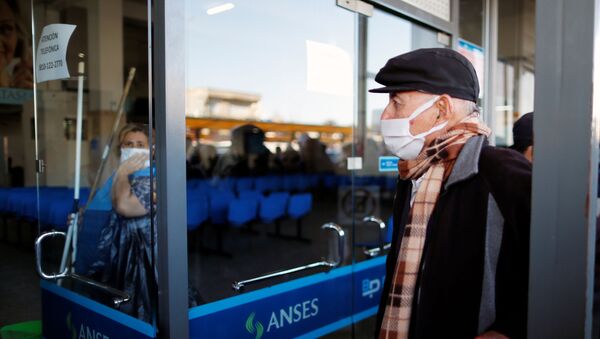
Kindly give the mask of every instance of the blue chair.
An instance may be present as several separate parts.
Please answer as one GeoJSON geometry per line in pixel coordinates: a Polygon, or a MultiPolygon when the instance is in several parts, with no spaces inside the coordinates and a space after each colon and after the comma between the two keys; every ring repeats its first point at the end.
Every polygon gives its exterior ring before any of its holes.
{"type": "Polygon", "coordinates": [[[217,178],[217,179],[213,181],[213,185],[212,186],[220,190],[229,191],[234,191],[236,186],[237,178],[227,177],[223,178],[217,178]]]}
{"type": "MultiPolygon", "coordinates": [[[[228,219],[229,206],[231,201],[235,199],[235,194],[229,190],[223,190],[212,188],[208,196],[208,218],[211,224],[212,225],[217,227],[217,249],[210,249],[201,244],[202,250],[204,253],[208,253],[222,255],[227,257],[231,257],[231,254],[223,251],[223,235],[228,219]]],[[[199,230],[204,231],[204,227],[199,230]]]]}
{"type": "Polygon", "coordinates": [[[250,225],[250,223],[256,219],[257,215],[259,200],[257,196],[247,194],[239,198],[234,199],[229,203],[228,220],[229,224],[235,227],[240,227],[244,225],[250,225]]]}
{"type": "Polygon", "coordinates": [[[323,176],[322,180],[323,186],[327,189],[331,190],[337,188],[337,179],[336,175],[332,174],[328,174],[324,176],[323,176]]]}
{"type": "Polygon", "coordinates": [[[297,176],[297,180],[295,184],[295,189],[300,192],[304,192],[308,190],[310,186],[310,180],[309,176],[304,174],[301,174],[297,176]]]}
{"type": "Polygon", "coordinates": [[[283,187],[283,176],[279,175],[270,175],[272,176],[268,176],[270,192],[282,191],[283,187]]]}
{"type": "Polygon", "coordinates": [[[274,192],[267,196],[264,196],[261,198],[259,210],[259,217],[262,223],[275,223],[275,233],[269,234],[276,236],[281,236],[281,220],[285,215],[288,201],[289,197],[289,193],[285,192],[274,192]]]}
{"type": "Polygon", "coordinates": [[[188,195],[187,200],[187,227],[188,231],[193,231],[199,228],[204,222],[208,220],[209,215],[208,210],[208,197],[205,195],[199,194],[197,195],[188,195]]]}
{"type": "Polygon", "coordinates": [[[309,174],[308,176],[309,184],[309,188],[314,189],[318,187],[320,183],[321,179],[320,175],[318,174],[309,174]]]}
{"type": "Polygon", "coordinates": [[[250,177],[242,177],[237,179],[236,184],[236,191],[238,192],[252,190],[254,187],[254,178],[250,177]]]}
{"type": "Polygon", "coordinates": [[[234,192],[227,190],[212,189],[209,199],[209,217],[212,224],[222,225],[227,223],[227,219],[229,204],[235,197],[234,192]]]}
{"type": "Polygon", "coordinates": [[[203,247],[201,227],[209,218],[209,205],[208,196],[204,194],[197,194],[194,190],[188,191],[187,200],[187,219],[188,241],[188,249],[195,249],[196,244],[200,244],[200,247],[203,247]]]}
{"type": "Polygon", "coordinates": [[[338,187],[341,186],[348,186],[352,184],[351,177],[347,175],[339,175],[335,178],[337,178],[337,183],[338,187]]]}
{"type": "Polygon", "coordinates": [[[255,180],[254,185],[255,183],[254,189],[262,193],[265,192],[267,192],[269,189],[268,177],[256,177],[255,180]]]}
{"type": "Polygon", "coordinates": [[[272,223],[280,219],[285,215],[287,204],[289,197],[289,193],[285,192],[275,192],[267,196],[262,196],[260,203],[259,216],[262,222],[268,223],[272,223]]]}
{"type": "Polygon", "coordinates": [[[262,193],[256,190],[246,190],[239,192],[239,198],[251,198],[255,199],[259,202],[263,195],[262,194],[262,193]]]}
{"type": "Polygon", "coordinates": [[[290,192],[296,190],[296,180],[297,182],[299,176],[297,175],[286,175],[282,177],[282,190],[285,191],[290,192]]]}
{"type": "Polygon", "coordinates": [[[296,240],[308,241],[310,240],[302,237],[302,218],[310,212],[312,208],[312,193],[301,193],[299,194],[295,194],[290,196],[288,205],[287,210],[287,214],[291,219],[296,220],[296,240]]]}

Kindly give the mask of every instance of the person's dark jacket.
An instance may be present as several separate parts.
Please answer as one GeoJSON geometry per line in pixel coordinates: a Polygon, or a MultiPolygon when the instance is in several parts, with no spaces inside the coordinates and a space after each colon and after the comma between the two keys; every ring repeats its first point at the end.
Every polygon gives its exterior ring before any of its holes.
{"type": "MultiPolygon", "coordinates": [[[[526,338],[526,331],[531,185],[531,165],[523,156],[515,151],[488,146],[485,137],[473,137],[466,143],[457,160],[450,176],[443,185],[441,194],[429,220],[426,239],[413,301],[409,338],[473,338],[484,332],[493,330],[512,338],[526,338]]],[[[386,262],[386,279],[377,318],[376,337],[378,337],[400,246],[409,211],[412,185],[411,180],[399,180],[394,203],[394,228],[392,245],[386,262]]]]}

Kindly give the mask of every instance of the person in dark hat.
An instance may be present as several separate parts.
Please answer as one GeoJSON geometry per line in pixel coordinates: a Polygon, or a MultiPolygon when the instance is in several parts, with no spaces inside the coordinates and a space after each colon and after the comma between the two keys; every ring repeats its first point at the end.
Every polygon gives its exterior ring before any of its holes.
{"type": "Polygon", "coordinates": [[[523,115],[514,123],[513,128],[513,138],[514,144],[510,148],[515,150],[521,153],[528,159],[530,163],[533,161],[533,112],[531,112],[523,115]]]}
{"type": "Polygon", "coordinates": [[[450,49],[433,48],[416,50],[390,59],[374,79],[384,86],[370,91],[389,95],[389,102],[381,116],[381,132],[387,148],[398,157],[399,178],[394,203],[393,239],[386,265],[386,277],[377,319],[376,338],[525,338],[526,331],[531,175],[531,165],[516,152],[487,145],[490,130],[480,119],[476,101],[479,95],[479,85],[474,68],[464,56],[450,49]]]}

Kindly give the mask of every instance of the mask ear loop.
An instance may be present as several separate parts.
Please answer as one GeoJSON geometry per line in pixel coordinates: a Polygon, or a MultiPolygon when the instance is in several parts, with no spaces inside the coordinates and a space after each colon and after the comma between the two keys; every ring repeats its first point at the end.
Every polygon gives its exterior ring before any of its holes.
{"type": "Polygon", "coordinates": [[[433,105],[440,97],[441,96],[436,96],[431,99],[420,106],[408,117],[405,119],[411,120],[415,118],[426,110],[433,106],[433,105]]]}

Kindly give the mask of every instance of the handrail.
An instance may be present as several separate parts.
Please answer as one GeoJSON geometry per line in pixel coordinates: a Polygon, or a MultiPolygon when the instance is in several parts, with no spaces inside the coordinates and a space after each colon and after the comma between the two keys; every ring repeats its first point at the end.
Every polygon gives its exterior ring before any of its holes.
{"type": "MultiPolygon", "coordinates": [[[[375,248],[366,249],[362,252],[369,257],[375,257],[383,253],[381,248],[379,247],[373,247],[375,248]]],[[[384,245],[383,250],[389,250],[391,247],[391,243],[388,243],[384,245]]]]}
{"type": "Polygon", "coordinates": [[[83,276],[81,276],[75,273],[69,273],[68,277],[91,286],[95,287],[104,291],[105,292],[113,295],[113,304],[117,309],[121,304],[130,300],[130,295],[127,293],[103,284],[96,281],[83,276]]]}
{"type": "Polygon", "coordinates": [[[129,294],[88,278],[69,271],[69,269],[65,267],[62,272],[55,274],[46,274],[43,270],[41,260],[42,262],[42,244],[44,239],[48,237],[62,236],[66,238],[65,232],[55,231],[49,231],[38,236],[35,242],[36,264],[36,269],[39,276],[45,280],[55,280],[67,278],[70,278],[94,287],[99,289],[109,294],[113,295],[113,305],[117,308],[124,302],[128,302],[131,298],[129,294]]]}
{"type": "Polygon", "coordinates": [[[273,272],[253,278],[232,283],[232,287],[235,291],[239,292],[247,285],[277,277],[309,269],[320,267],[328,267],[330,268],[339,266],[343,261],[345,253],[345,232],[340,226],[334,223],[327,223],[321,226],[321,230],[331,230],[335,231],[338,239],[338,257],[336,261],[329,261],[323,260],[309,264],[293,268],[273,272]]]}

